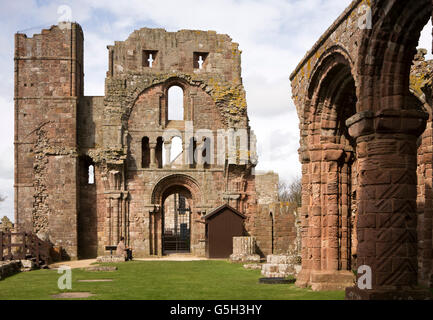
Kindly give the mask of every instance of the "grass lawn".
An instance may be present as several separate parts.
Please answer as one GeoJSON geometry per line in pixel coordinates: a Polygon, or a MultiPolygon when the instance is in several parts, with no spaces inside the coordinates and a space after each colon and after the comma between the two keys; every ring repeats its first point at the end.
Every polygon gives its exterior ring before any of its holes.
{"type": "Polygon", "coordinates": [[[344,291],[330,292],[314,292],[308,289],[298,289],[293,284],[287,285],[275,285],[259,284],[260,271],[243,269],[242,265],[234,264],[224,261],[199,261],[183,262],[161,261],[135,261],[131,262],[105,265],[116,265],[119,270],[112,272],[91,272],[78,269],[72,269],[72,290],[63,291],[58,289],[57,284],[58,279],[61,275],[55,270],[42,270],[20,273],[0,281],[0,300],[25,300],[29,299],[40,300],[54,299],[50,296],[63,292],[90,292],[96,295],[85,300],[98,299],[119,300],[123,299],[138,300],[249,300],[327,300],[344,299],[344,291]],[[95,279],[113,279],[113,282],[97,282],[89,283],[77,282],[77,280],[93,280],[95,279]]]}

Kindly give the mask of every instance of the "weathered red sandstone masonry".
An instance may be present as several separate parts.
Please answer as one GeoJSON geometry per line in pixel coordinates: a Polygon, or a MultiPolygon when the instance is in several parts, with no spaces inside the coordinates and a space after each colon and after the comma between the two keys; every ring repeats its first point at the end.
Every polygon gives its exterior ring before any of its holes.
{"type": "MultiPolygon", "coordinates": [[[[182,30],[178,32],[144,28],[133,32],[126,41],[118,41],[108,47],[109,55],[104,97],[87,97],[83,95],[83,33],[78,23],[56,25],[29,38],[22,34],[15,35],[15,215],[18,229],[32,231],[61,247],[71,259],[104,255],[106,245],[115,245],[123,235],[137,257],[164,254],[164,236],[167,232],[164,219],[165,201],[175,193],[189,210],[190,218],[181,228],[190,230],[190,252],[204,257],[206,246],[206,231],[202,216],[223,204],[228,204],[246,216],[245,231],[256,237],[259,253],[265,255],[274,252],[286,253],[295,243],[294,215],[278,203],[278,175],[255,176],[253,171],[256,164],[255,137],[248,123],[247,106],[241,76],[241,52],[229,36],[210,31],[182,30]],[[175,85],[183,91],[183,111],[179,118],[171,119],[169,113],[169,91],[175,85]],[[171,153],[175,138],[180,139],[182,154],[172,161],[171,153]],[[230,133],[221,138],[220,132],[230,133]]],[[[177,218],[171,217],[170,223],[174,224],[177,218]]]]}
{"type": "Polygon", "coordinates": [[[432,286],[432,185],[431,90],[431,63],[424,61],[422,52],[415,53],[421,31],[432,15],[432,4],[430,0],[405,1],[387,0],[365,1],[355,0],[345,11],[307,54],[291,76],[294,100],[300,120],[301,141],[300,158],[303,170],[302,235],[302,270],[297,281],[298,286],[310,285],[317,290],[350,287],[353,280],[352,271],[363,265],[371,266],[373,290],[362,290],[354,286],[346,290],[347,299],[369,299],[424,298],[429,295],[423,287],[432,286]]]}

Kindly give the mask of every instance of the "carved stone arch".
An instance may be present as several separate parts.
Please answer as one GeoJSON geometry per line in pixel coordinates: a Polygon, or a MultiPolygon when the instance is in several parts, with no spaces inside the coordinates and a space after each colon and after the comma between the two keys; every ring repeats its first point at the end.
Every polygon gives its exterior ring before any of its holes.
{"type": "Polygon", "coordinates": [[[409,76],[413,58],[416,53],[416,49],[421,32],[432,15],[432,0],[407,1],[393,0],[379,0],[372,3],[372,30],[364,29],[358,54],[359,58],[357,65],[359,79],[359,90],[358,111],[371,111],[375,112],[386,109],[405,109],[410,108],[409,76]]]}
{"type": "Polygon", "coordinates": [[[309,83],[308,90],[308,96],[311,100],[315,91],[320,88],[320,84],[333,65],[340,63],[347,64],[350,68],[353,77],[356,81],[356,75],[354,71],[354,64],[349,52],[345,48],[341,46],[334,45],[326,50],[320,57],[316,63],[310,75],[308,82],[309,83]]]}
{"type": "Polygon", "coordinates": [[[189,191],[192,199],[196,205],[196,206],[200,206],[202,203],[202,196],[201,189],[198,182],[193,178],[189,176],[182,174],[173,174],[162,178],[156,183],[152,193],[151,199],[152,205],[162,205],[164,198],[168,192],[176,191],[180,191],[180,193],[183,193],[182,189],[184,188],[189,191]]]}
{"type": "MultiPolygon", "coordinates": [[[[321,130],[333,130],[333,134],[337,136],[337,131],[342,131],[338,128],[343,126],[338,119],[343,118],[347,118],[347,115],[342,115],[346,106],[342,106],[343,97],[349,92],[352,96],[355,91],[355,106],[356,104],[356,78],[352,59],[346,50],[340,46],[333,46],[322,54],[315,66],[310,78],[308,90],[308,98],[311,102],[312,114],[312,120],[316,123],[320,123],[321,130]],[[330,125],[335,122],[334,126],[330,125]]],[[[355,109],[349,113],[356,113],[355,109]]]]}
{"type": "Polygon", "coordinates": [[[163,83],[163,90],[166,96],[167,94],[169,89],[173,86],[177,86],[181,87],[184,92],[187,90],[188,86],[190,86],[192,85],[183,79],[178,77],[172,77],[168,79],[163,83]]]}

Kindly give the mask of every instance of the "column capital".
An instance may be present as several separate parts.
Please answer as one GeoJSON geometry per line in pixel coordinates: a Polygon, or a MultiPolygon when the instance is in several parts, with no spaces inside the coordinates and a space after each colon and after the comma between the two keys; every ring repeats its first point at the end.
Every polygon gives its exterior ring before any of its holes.
{"type": "Polygon", "coordinates": [[[357,113],[346,121],[346,124],[349,129],[349,133],[352,137],[356,138],[377,133],[380,134],[405,134],[418,136],[425,130],[426,122],[428,119],[428,114],[422,111],[416,110],[403,110],[389,109],[387,110],[382,110],[375,113],[371,111],[365,111],[357,113]]]}

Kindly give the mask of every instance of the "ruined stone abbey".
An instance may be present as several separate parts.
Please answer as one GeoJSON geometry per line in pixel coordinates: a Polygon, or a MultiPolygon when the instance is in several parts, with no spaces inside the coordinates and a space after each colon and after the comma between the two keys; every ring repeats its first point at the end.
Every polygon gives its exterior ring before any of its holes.
{"type": "MultiPolygon", "coordinates": [[[[294,214],[278,200],[278,176],[272,173],[256,175],[255,136],[249,125],[246,100],[241,77],[241,52],[228,36],[209,31],[182,30],[174,33],[159,29],[137,29],[127,39],[108,46],[109,59],[104,97],[86,97],[83,93],[83,32],[77,23],[65,23],[30,37],[16,33],[15,42],[15,222],[19,229],[31,231],[61,247],[70,259],[94,257],[124,237],[137,256],[162,255],[179,250],[206,257],[208,242],[207,218],[224,206],[244,219],[245,234],[256,237],[258,254],[286,253],[298,244],[294,214]],[[171,91],[175,86],[181,92],[180,111],[173,112],[171,91]]],[[[433,287],[433,195],[432,94],[433,62],[424,60],[425,51],[417,49],[420,33],[433,14],[432,0],[354,0],[304,57],[290,77],[293,99],[300,121],[300,160],[302,164],[302,206],[300,210],[300,240],[302,247],[302,269],[297,276],[297,286],[323,290],[346,289],[346,299],[423,299],[429,296],[426,287],[433,287]],[[364,291],[356,285],[355,271],[371,270],[372,288],[364,291]]]]}
{"type": "Polygon", "coordinates": [[[182,251],[201,256],[206,256],[207,229],[204,217],[225,203],[244,216],[245,233],[256,237],[259,252],[263,255],[288,248],[290,240],[296,238],[294,231],[283,225],[280,229],[271,227],[279,219],[294,219],[294,215],[279,214],[281,207],[278,201],[278,175],[270,173],[259,176],[253,171],[256,164],[255,137],[248,123],[246,99],[241,77],[241,52],[228,36],[210,32],[184,30],[174,33],[159,29],[141,29],[133,32],[128,39],[109,46],[109,66],[105,83],[105,97],[87,97],[83,95],[83,32],[77,23],[64,23],[29,38],[23,34],[16,34],[15,69],[16,124],[15,139],[15,216],[18,229],[31,231],[62,248],[68,258],[85,258],[105,254],[105,246],[116,245],[123,236],[136,257],[182,251]],[[170,90],[175,87],[181,92],[180,107],[171,111],[170,90]],[[172,152],[175,142],[180,153],[172,152]]]}

